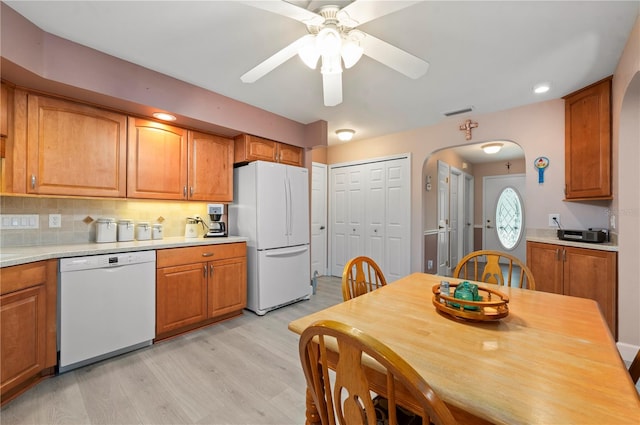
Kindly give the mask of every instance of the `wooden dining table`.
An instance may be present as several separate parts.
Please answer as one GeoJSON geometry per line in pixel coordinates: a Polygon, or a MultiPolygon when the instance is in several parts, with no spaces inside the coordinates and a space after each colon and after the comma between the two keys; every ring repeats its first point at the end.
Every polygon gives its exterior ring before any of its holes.
{"type": "MultiPolygon", "coordinates": [[[[497,289],[508,297],[509,314],[500,320],[480,322],[458,319],[437,310],[432,301],[432,288],[444,279],[456,284],[461,280],[422,273],[414,273],[374,291],[291,322],[288,329],[299,334],[316,320],[329,319],[344,322],[369,334],[386,344],[403,358],[424,377],[438,395],[452,408],[495,424],[640,424],[640,398],[619,354],[614,340],[596,302],[588,299],[473,282],[482,287],[497,289]]],[[[315,417],[308,405],[306,423],[313,423],[315,417]]]]}

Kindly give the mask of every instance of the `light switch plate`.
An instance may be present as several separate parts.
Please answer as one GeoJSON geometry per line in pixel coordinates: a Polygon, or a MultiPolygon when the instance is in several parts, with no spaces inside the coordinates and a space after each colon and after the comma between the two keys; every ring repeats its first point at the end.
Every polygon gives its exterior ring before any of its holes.
{"type": "Polygon", "coordinates": [[[27,229],[39,229],[39,216],[36,214],[2,214],[0,217],[0,228],[9,230],[10,229],[18,230],[27,229]]]}

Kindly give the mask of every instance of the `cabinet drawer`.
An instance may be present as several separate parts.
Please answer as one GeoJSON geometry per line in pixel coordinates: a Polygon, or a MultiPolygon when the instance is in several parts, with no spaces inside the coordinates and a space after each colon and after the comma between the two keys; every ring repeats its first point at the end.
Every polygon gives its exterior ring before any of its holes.
{"type": "Polygon", "coordinates": [[[238,257],[244,257],[246,254],[246,244],[243,242],[239,243],[219,244],[212,245],[189,247],[157,250],[157,268],[173,266],[184,264],[213,261],[223,259],[238,257]]]}
{"type": "Polygon", "coordinates": [[[0,293],[4,294],[37,285],[44,284],[47,280],[47,262],[43,261],[29,264],[7,267],[0,269],[0,293]]]}

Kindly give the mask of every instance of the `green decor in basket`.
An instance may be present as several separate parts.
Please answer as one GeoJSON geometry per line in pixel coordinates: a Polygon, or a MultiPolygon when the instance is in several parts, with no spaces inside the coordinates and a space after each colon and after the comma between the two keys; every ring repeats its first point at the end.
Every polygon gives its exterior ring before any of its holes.
{"type": "MultiPolygon", "coordinates": [[[[456,286],[454,293],[454,298],[467,301],[481,301],[484,299],[478,293],[478,286],[467,281],[465,281],[456,286]]],[[[478,307],[474,306],[464,306],[464,309],[469,310],[478,310],[478,307]]],[[[460,307],[458,303],[449,302],[450,305],[456,308],[460,307]]]]}

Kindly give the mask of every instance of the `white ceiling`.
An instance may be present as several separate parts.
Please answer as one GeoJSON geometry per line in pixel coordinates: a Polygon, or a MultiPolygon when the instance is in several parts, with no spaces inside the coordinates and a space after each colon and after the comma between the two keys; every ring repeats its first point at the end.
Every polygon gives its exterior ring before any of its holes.
{"type": "MultiPolygon", "coordinates": [[[[414,81],[367,57],[363,57],[357,65],[343,73],[343,103],[334,107],[323,106],[321,73],[307,68],[296,56],[253,84],[242,83],[239,76],[307,32],[305,26],[299,22],[235,1],[5,1],[9,6],[45,31],[229,97],[303,123],[326,120],[329,127],[329,144],[339,143],[334,133],[338,128],[353,128],[356,132],[354,140],[369,138],[434,124],[444,118],[444,112],[472,106],[474,111],[459,118],[497,111],[563,96],[613,73],[639,10],[640,1],[494,1],[446,2],[424,1],[362,25],[360,29],[429,62],[431,67],[423,77],[414,81]],[[543,95],[534,95],[531,88],[542,80],[552,83],[551,91],[543,95]]],[[[312,11],[321,4],[332,3],[343,7],[351,1],[291,1],[312,11]]]]}

